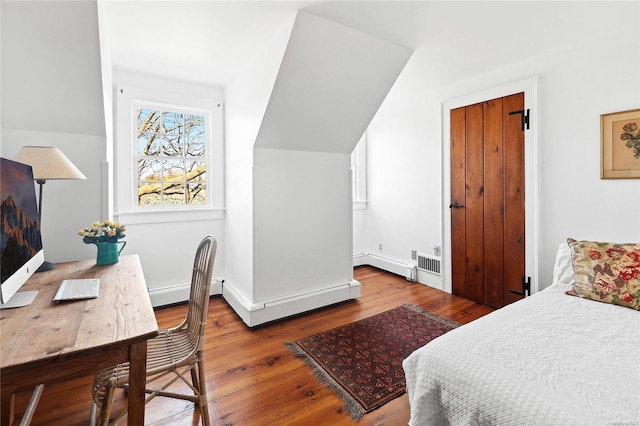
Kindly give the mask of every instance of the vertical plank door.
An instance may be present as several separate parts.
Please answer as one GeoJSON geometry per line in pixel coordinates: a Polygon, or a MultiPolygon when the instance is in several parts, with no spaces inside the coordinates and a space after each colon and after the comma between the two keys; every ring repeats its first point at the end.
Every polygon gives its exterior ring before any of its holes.
{"type": "Polygon", "coordinates": [[[521,127],[520,115],[513,112],[524,110],[524,93],[512,95],[451,110],[451,212],[452,286],[454,294],[497,308],[521,298],[522,278],[525,274],[524,133],[521,127]]]}

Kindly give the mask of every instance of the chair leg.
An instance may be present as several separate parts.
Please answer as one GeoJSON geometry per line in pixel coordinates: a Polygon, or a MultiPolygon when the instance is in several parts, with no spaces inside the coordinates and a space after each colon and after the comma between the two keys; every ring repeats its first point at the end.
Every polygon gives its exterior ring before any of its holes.
{"type": "Polygon", "coordinates": [[[199,381],[198,368],[198,364],[195,364],[190,370],[191,377],[192,383],[194,387],[195,388],[199,390],[200,388],[199,381]]]}
{"type": "Polygon", "coordinates": [[[108,426],[111,413],[112,409],[115,392],[115,386],[108,386],[106,391],[100,412],[100,426],[108,426]]]}
{"type": "Polygon", "coordinates": [[[200,402],[199,407],[203,426],[210,426],[210,421],[208,409],[207,393],[206,386],[206,381],[204,365],[204,361],[202,358],[196,365],[198,372],[198,387],[200,395],[200,402]]]}
{"type": "Polygon", "coordinates": [[[30,425],[32,419],[43,391],[44,387],[44,384],[40,384],[35,388],[26,410],[20,423],[20,426],[26,426],[30,425]]]}
{"type": "Polygon", "coordinates": [[[90,414],[90,418],[89,425],[92,426],[96,426],[96,425],[97,405],[95,401],[92,401],[91,409],[90,414]]]}

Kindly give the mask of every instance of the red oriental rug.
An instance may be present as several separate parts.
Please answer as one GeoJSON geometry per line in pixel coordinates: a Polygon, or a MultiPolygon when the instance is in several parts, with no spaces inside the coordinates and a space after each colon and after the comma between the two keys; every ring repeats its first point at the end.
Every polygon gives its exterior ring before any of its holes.
{"type": "Polygon", "coordinates": [[[412,305],[404,305],[362,320],[304,338],[293,343],[289,342],[284,343],[295,355],[303,359],[313,370],[314,376],[343,399],[346,410],[354,420],[359,421],[365,413],[372,411],[404,393],[407,389],[402,362],[414,351],[435,338],[457,327],[457,323],[437,316],[412,305]]]}

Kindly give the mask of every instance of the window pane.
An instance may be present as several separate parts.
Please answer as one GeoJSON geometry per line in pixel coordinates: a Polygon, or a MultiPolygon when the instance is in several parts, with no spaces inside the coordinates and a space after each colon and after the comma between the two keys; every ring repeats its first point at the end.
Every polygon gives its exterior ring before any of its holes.
{"type": "Polygon", "coordinates": [[[186,195],[187,204],[206,204],[206,186],[203,182],[198,184],[188,184],[187,189],[188,191],[186,195]]]}
{"type": "Polygon", "coordinates": [[[202,138],[198,137],[192,138],[191,136],[187,136],[185,143],[185,157],[203,157],[205,154],[205,142],[204,135],[202,138]]]}
{"type": "Polygon", "coordinates": [[[137,153],[140,155],[160,155],[160,140],[154,135],[142,134],[137,140],[137,153]]]}
{"type": "Polygon", "coordinates": [[[185,156],[190,157],[202,157],[205,153],[205,125],[204,116],[196,115],[185,115],[185,137],[186,135],[185,144],[185,156]]]}
{"type": "Polygon", "coordinates": [[[146,131],[157,126],[161,117],[161,113],[156,110],[144,108],[137,109],[137,126],[140,131],[146,131]]]}
{"type": "Polygon", "coordinates": [[[188,182],[197,181],[206,181],[206,163],[202,162],[192,161],[186,161],[186,179],[188,182]]]}
{"type": "Polygon", "coordinates": [[[161,114],[159,111],[148,109],[137,109],[137,150],[138,154],[151,155],[157,155],[159,152],[159,145],[156,140],[160,132],[161,124],[161,114]]]}
{"type": "Polygon", "coordinates": [[[161,188],[160,184],[140,183],[139,182],[138,191],[139,206],[157,206],[161,204],[160,189],[161,188]]]}
{"type": "Polygon", "coordinates": [[[169,160],[163,162],[164,170],[164,182],[184,182],[185,180],[184,162],[179,160],[169,160]]]}
{"type": "Polygon", "coordinates": [[[204,121],[205,117],[201,115],[189,114],[185,114],[183,118],[184,118],[185,133],[195,135],[200,133],[204,133],[204,121]]]}
{"type": "Polygon", "coordinates": [[[173,112],[162,112],[162,133],[175,133],[177,128],[180,127],[180,120],[178,116],[180,114],[173,112]]]}
{"type": "Polygon", "coordinates": [[[185,204],[184,199],[184,184],[174,184],[172,185],[165,185],[162,198],[163,204],[168,205],[181,205],[185,204]]]}
{"type": "Polygon", "coordinates": [[[175,112],[163,112],[163,132],[169,134],[179,134],[183,133],[184,123],[184,119],[183,114],[175,112]]]}
{"type": "Polygon", "coordinates": [[[154,181],[158,182],[161,180],[162,170],[162,165],[160,161],[151,159],[138,159],[138,171],[139,181],[145,180],[146,181],[154,181]]]}
{"type": "Polygon", "coordinates": [[[173,134],[166,134],[162,136],[162,142],[163,154],[169,156],[182,156],[182,152],[183,148],[182,146],[184,139],[181,135],[173,134]]]}

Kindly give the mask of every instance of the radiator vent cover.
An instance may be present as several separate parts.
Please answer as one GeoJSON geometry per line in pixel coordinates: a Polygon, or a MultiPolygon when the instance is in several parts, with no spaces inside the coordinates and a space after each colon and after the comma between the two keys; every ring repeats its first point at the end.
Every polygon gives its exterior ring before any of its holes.
{"type": "Polygon", "coordinates": [[[437,275],[441,276],[441,258],[420,253],[419,252],[417,258],[418,264],[417,266],[419,270],[422,270],[437,275]]]}

